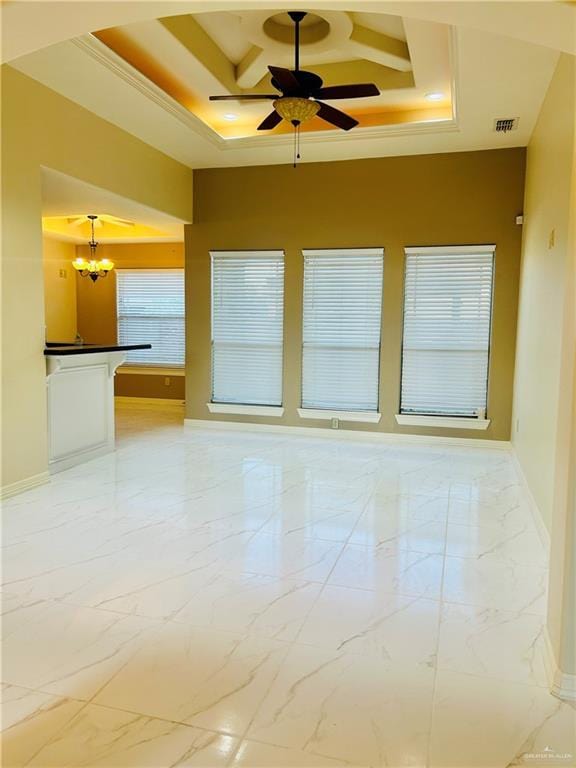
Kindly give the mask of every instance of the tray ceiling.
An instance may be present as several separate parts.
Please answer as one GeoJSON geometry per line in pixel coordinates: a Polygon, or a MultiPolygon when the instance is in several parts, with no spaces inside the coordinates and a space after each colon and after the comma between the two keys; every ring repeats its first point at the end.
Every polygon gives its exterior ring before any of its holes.
{"type": "MultiPolygon", "coordinates": [[[[382,91],[378,97],[333,103],[358,119],[360,126],[345,134],[313,117],[302,140],[302,162],[526,146],[558,58],[558,50],[529,42],[535,22],[528,12],[534,4],[522,4],[524,14],[517,24],[518,36],[511,35],[508,7],[497,10],[494,3],[410,3],[356,2],[345,12],[339,2],[317,2],[321,8],[312,10],[302,54],[302,66],[319,74],[327,85],[373,80],[382,91]],[[500,118],[516,118],[516,131],[496,134],[493,123],[500,118]],[[436,102],[426,98],[429,93],[443,94],[436,102]]],[[[269,103],[209,102],[208,95],[270,90],[266,65],[291,66],[293,53],[285,6],[269,0],[269,10],[262,10],[263,2],[215,0],[203,3],[131,3],[130,20],[43,48],[11,62],[12,66],[192,168],[291,162],[292,135],[279,128],[265,133],[254,130],[269,108],[269,103]],[[150,18],[150,8],[179,15],[150,18]]]]}
{"type": "MultiPolygon", "coordinates": [[[[294,28],[286,12],[267,11],[223,12],[182,15],[108,29],[95,34],[97,39],[224,139],[257,136],[256,127],[271,109],[268,102],[210,102],[208,96],[253,92],[271,92],[268,64],[292,68],[294,53],[294,28]]],[[[396,16],[338,11],[314,11],[304,19],[301,38],[301,67],[311,69],[322,77],[326,86],[358,82],[375,82],[381,91],[380,96],[358,100],[339,100],[338,107],[356,118],[362,127],[421,123],[453,119],[452,72],[450,57],[450,31],[447,26],[433,23],[404,25],[402,18],[396,16]]],[[[334,130],[318,117],[302,125],[304,131],[334,130]]],[[[283,123],[276,129],[277,133],[291,131],[289,124],[283,123]]]]}

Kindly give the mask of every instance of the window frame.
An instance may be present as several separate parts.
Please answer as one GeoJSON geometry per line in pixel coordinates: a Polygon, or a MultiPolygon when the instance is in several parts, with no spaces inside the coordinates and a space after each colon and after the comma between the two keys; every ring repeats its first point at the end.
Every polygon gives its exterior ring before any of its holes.
{"type": "Polygon", "coordinates": [[[285,278],[286,254],[283,248],[219,250],[213,249],[209,251],[210,259],[210,398],[206,405],[209,412],[216,414],[254,415],[259,416],[281,417],[284,413],[285,340],[285,278]],[[252,403],[226,402],[214,399],[214,313],[215,309],[214,294],[214,257],[221,258],[239,259],[243,254],[250,255],[254,258],[269,258],[273,256],[280,256],[282,261],[282,331],[281,335],[280,404],[276,405],[252,403]]]}
{"type": "Polygon", "coordinates": [[[398,411],[395,418],[398,425],[413,426],[477,429],[486,430],[492,421],[488,416],[490,395],[490,378],[492,362],[492,338],[496,265],[496,244],[472,245],[425,246],[412,246],[404,248],[404,273],[402,299],[402,330],[400,354],[400,377],[398,399],[398,411]],[[403,384],[405,339],[406,277],[406,257],[410,255],[431,254],[450,256],[484,254],[491,253],[491,274],[489,316],[486,351],[487,355],[486,377],[485,382],[486,404],[482,414],[473,415],[465,414],[448,414],[424,412],[402,412],[402,394],[403,384]]]}
{"type": "MultiPolygon", "coordinates": [[[[183,336],[182,363],[172,363],[148,361],[135,361],[127,359],[118,369],[116,373],[145,373],[161,375],[162,371],[169,371],[171,375],[184,375],[186,363],[186,307],[185,284],[185,267],[121,267],[115,269],[116,329],[117,339],[120,344],[120,323],[121,315],[119,309],[120,286],[117,274],[128,273],[135,274],[144,272],[153,273],[178,273],[182,274],[183,290],[183,311],[182,315],[183,329],[183,336]]],[[[154,350],[154,344],[151,349],[154,350]]]]}
{"type": "Polygon", "coordinates": [[[380,411],[382,372],[381,374],[384,297],[385,246],[347,246],[342,247],[302,249],[302,305],[301,318],[302,322],[301,339],[300,405],[297,410],[300,419],[329,420],[363,423],[379,423],[382,415],[380,411]],[[344,252],[354,253],[359,256],[366,255],[376,255],[381,257],[382,263],[382,276],[379,307],[380,311],[377,375],[376,391],[377,397],[375,409],[368,410],[343,408],[322,408],[318,406],[304,406],[304,353],[305,347],[304,334],[305,312],[305,279],[306,257],[318,255],[338,255],[344,252]]]}

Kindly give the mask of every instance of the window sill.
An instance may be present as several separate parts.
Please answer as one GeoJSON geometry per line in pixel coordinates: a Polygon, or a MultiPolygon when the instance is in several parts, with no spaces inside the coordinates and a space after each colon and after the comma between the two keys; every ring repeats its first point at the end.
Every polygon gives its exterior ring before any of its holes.
{"type": "Polygon", "coordinates": [[[248,405],[237,404],[215,403],[211,402],[206,404],[210,413],[246,415],[276,417],[282,417],[284,413],[284,407],[280,406],[248,405]]]}
{"type": "Polygon", "coordinates": [[[159,375],[177,377],[185,377],[185,371],[183,367],[174,367],[146,366],[124,365],[119,367],[116,371],[117,374],[142,375],[159,375]]]}
{"type": "Polygon", "coordinates": [[[338,419],[342,421],[346,421],[370,423],[379,423],[382,413],[369,411],[349,411],[333,410],[302,408],[298,408],[298,415],[303,419],[318,419],[325,420],[338,419]]]}
{"type": "Polygon", "coordinates": [[[491,419],[483,419],[459,417],[418,415],[398,414],[395,417],[398,424],[405,426],[414,426],[457,429],[486,430],[490,424],[491,419]]]}

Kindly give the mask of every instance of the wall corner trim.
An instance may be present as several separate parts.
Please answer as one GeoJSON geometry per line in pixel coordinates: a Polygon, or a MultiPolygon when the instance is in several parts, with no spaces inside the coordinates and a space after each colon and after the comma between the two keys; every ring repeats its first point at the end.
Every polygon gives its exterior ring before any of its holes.
{"type": "Polygon", "coordinates": [[[576,674],[572,674],[563,672],[558,668],[553,648],[547,628],[545,626],[542,638],[542,650],[544,665],[550,688],[551,693],[559,699],[571,702],[576,702],[576,674]]]}
{"type": "Polygon", "coordinates": [[[5,499],[11,497],[49,482],[50,476],[48,471],[46,471],[4,486],[0,490],[0,498],[5,499]]]}

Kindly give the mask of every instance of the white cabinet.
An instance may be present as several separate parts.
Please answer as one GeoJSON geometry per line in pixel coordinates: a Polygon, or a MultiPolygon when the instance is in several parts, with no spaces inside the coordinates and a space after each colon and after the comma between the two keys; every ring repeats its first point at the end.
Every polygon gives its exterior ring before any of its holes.
{"type": "Polygon", "coordinates": [[[51,472],[57,472],[114,450],[115,440],[114,409],[114,376],[116,369],[125,359],[125,351],[98,352],[60,355],[51,353],[47,358],[48,430],[49,446],[49,468],[51,472]]]}

